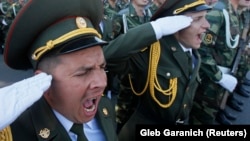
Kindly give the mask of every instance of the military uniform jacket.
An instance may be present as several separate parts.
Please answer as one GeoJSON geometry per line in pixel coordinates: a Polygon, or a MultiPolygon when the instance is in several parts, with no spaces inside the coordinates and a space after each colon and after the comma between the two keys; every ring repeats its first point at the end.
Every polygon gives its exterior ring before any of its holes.
{"type": "MultiPolygon", "coordinates": [[[[223,66],[229,68],[233,66],[234,57],[235,57],[237,51],[237,47],[235,48],[229,48],[226,42],[226,33],[227,35],[225,17],[222,10],[225,9],[228,11],[229,17],[229,28],[232,38],[234,38],[237,34],[241,35],[242,26],[242,22],[240,19],[239,13],[237,11],[233,11],[233,7],[229,4],[227,0],[221,0],[219,1],[218,1],[213,10],[212,10],[208,13],[206,17],[210,24],[209,32],[206,34],[200,49],[199,50],[202,59],[204,63],[203,62],[201,66],[202,70],[201,75],[209,76],[212,81],[218,81],[222,78],[220,71],[217,67],[217,65],[223,66]]],[[[233,43],[235,42],[231,41],[233,45],[233,43]]]]}
{"type": "MultiPolygon", "coordinates": [[[[58,120],[44,98],[41,98],[40,100],[35,103],[20,116],[10,125],[13,141],[71,141],[71,140],[67,132],[58,120]]],[[[107,141],[116,141],[117,137],[116,136],[114,121],[115,112],[114,114],[113,108],[109,100],[105,97],[106,98],[103,97],[99,104],[99,105],[96,117],[100,124],[101,128],[102,128],[105,135],[107,141]]]]}
{"type": "MultiPolygon", "coordinates": [[[[168,108],[163,108],[158,105],[152,98],[149,91],[145,92],[140,98],[141,99],[139,108],[141,109],[136,112],[146,112],[142,114],[146,117],[141,118],[140,122],[144,124],[149,122],[144,122],[147,118],[153,120],[150,122],[158,123],[162,123],[175,124],[177,119],[184,120],[187,118],[192,105],[195,90],[198,84],[199,79],[197,78],[198,70],[200,63],[200,59],[197,51],[193,51],[197,58],[198,63],[193,72],[193,74],[189,74],[188,69],[187,62],[188,58],[176,40],[173,36],[167,36],[160,40],[161,48],[161,54],[159,63],[157,69],[157,77],[161,86],[165,89],[168,88],[169,83],[169,79],[174,78],[178,78],[178,86],[177,95],[175,100],[173,104],[168,108]]],[[[149,48],[144,51],[141,51],[144,49],[155,41],[155,35],[152,27],[149,27],[149,23],[136,27],[133,33],[128,32],[121,36],[128,36],[126,37],[122,37],[111,42],[108,46],[104,47],[104,51],[106,59],[108,63],[108,67],[109,71],[115,71],[120,74],[129,73],[133,74],[133,82],[134,86],[137,91],[142,91],[145,85],[147,76],[147,72],[149,64],[149,48]],[[142,30],[140,28],[147,30],[143,34],[144,38],[140,36],[142,30]],[[129,45],[124,43],[122,43],[127,41],[133,43],[129,45]]],[[[166,97],[161,94],[157,92],[156,95],[157,99],[163,103],[167,103],[165,102],[166,97]]]]}
{"type": "Polygon", "coordinates": [[[124,30],[120,32],[122,33],[125,33],[126,30],[136,27],[144,23],[149,22],[152,15],[152,14],[149,8],[145,8],[144,12],[144,16],[141,16],[143,17],[137,15],[136,10],[131,3],[130,3],[127,8],[123,9],[119,11],[117,17],[115,17],[114,21],[117,22],[119,22],[121,26],[124,30]]]}

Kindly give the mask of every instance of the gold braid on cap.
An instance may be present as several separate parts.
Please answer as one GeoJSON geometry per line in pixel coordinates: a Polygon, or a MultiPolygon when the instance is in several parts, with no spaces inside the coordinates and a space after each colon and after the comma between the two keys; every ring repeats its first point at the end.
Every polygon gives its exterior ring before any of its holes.
{"type": "Polygon", "coordinates": [[[173,78],[169,80],[169,88],[165,90],[163,90],[159,83],[157,76],[157,68],[161,52],[160,51],[160,45],[159,41],[158,41],[151,45],[150,52],[149,63],[147,80],[144,88],[140,93],[136,92],[133,86],[130,74],[129,75],[129,80],[131,88],[134,94],[138,96],[142,95],[146,90],[149,86],[150,94],[151,96],[156,103],[163,108],[167,108],[171,106],[174,101],[176,97],[177,91],[177,78],[173,78]],[[162,94],[165,95],[169,102],[165,103],[166,104],[162,103],[156,98],[155,93],[156,90],[162,94]]]}
{"type": "Polygon", "coordinates": [[[175,10],[174,10],[173,14],[178,14],[190,8],[197,6],[198,5],[205,4],[207,3],[203,0],[198,0],[194,2],[183,6],[184,7],[179,8],[175,10]]]}
{"type": "Polygon", "coordinates": [[[77,29],[67,33],[54,40],[49,40],[46,44],[46,45],[39,48],[35,50],[35,51],[32,55],[32,59],[34,60],[38,60],[42,55],[53,48],[54,48],[54,46],[65,41],[78,35],[86,34],[86,33],[90,34],[94,34],[98,36],[100,39],[101,37],[101,36],[95,29],[91,28],[79,28],[81,29],[77,29]]]}

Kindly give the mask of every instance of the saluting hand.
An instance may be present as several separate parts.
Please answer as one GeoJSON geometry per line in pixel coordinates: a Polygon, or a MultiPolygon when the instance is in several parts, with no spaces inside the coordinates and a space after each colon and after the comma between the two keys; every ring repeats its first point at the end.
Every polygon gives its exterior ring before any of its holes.
{"type": "Polygon", "coordinates": [[[157,19],[157,20],[151,22],[151,24],[156,34],[156,38],[159,39],[163,36],[169,35],[174,33],[191,25],[191,23],[193,20],[192,18],[187,16],[182,15],[179,15],[175,16],[169,16],[157,19]]]}
{"type": "Polygon", "coordinates": [[[9,86],[4,87],[0,89],[0,130],[7,126],[8,125],[12,122],[25,110],[41,97],[45,91],[49,88],[51,84],[52,76],[45,73],[41,73],[39,74],[34,76],[15,83],[9,86]]]}

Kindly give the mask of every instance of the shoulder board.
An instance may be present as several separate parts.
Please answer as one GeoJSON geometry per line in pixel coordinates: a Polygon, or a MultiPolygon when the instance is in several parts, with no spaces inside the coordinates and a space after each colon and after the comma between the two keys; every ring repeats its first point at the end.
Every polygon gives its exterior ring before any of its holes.
{"type": "Polygon", "coordinates": [[[0,130],[0,141],[13,141],[11,130],[9,125],[8,127],[4,128],[5,129],[0,130]]]}
{"type": "Polygon", "coordinates": [[[129,12],[129,8],[128,7],[124,9],[123,9],[118,12],[119,15],[128,14],[129,12]]]}
{"type": "Polygon", "coordinates": [[[218,1],[213,7],[213,9],[217,10],[221,10],[226,9],[226,7],[225,3],[224,3],[220,1],[218,1]]]}

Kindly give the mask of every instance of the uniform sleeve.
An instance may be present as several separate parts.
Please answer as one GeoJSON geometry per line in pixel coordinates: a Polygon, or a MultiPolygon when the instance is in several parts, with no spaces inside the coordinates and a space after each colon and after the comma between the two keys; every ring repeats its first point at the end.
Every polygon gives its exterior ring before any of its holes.
{"type": "Polygon", "coordinates": [[[44,92],[49,88],[51,84],[52,76],[44,73],[39,74],[31,77],[17,82],[11,85],[1,88],[0,89],[0,130],[2,129],[14,121],[19,115],[36,101],[40,98],[41,98],[44,92]]]}
{"type": "MultiPolygon", "coordinates": [[[[33,94],[30,92],[20,92],[18,91],[22,91],[12,85],[0,89],[0,130],[4,128],[8,125],[12,123],[21,113],[35,101],[39,99],[42,95],[42,93],[39,93],[35,94],[36,92],[33,93],[33,94]]],[[[25,91],[29,91],[28,89],[25,91]]]]}
{"type": "Polygon", "coordinates": [[[146,23],[131,29],[129,29],[127,33],[119,35],[116,39],[112,40],[109,44],[103,47],[105,58],[107,62],[108,68],[112,70],[114,72],[124,72],[127,68],[128,70],[127,62],[130,57],[134,54],[139,52],[149,46],[153,43],[156,42],[156,36],[152,27],[150,23],[146,23]]]}
{"type": "Polygon", "coordinates": [[[242,15],[243,13],[243,24],[244,28],[249,29],[250,25],[250,17],[249,19],[250,15],[250,9],[246,9],[248,10],[243,11],[242,15]]]}

